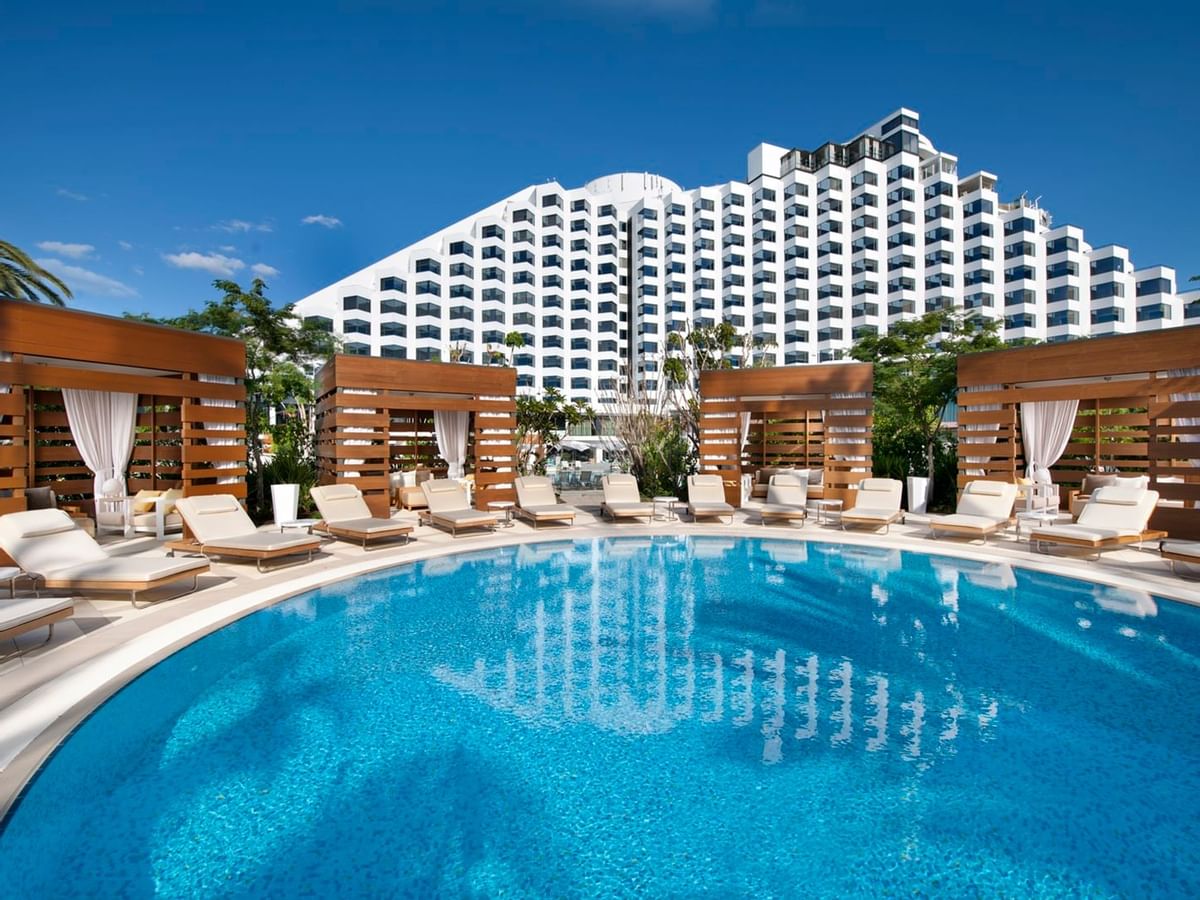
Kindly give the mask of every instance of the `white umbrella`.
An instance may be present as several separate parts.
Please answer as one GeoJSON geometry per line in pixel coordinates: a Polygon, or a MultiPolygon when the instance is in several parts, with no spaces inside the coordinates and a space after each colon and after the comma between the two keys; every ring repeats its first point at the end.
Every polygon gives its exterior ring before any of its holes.
{"type": "Polygon", "coordinates": [[[569,439],[565,439],[560,444],[560,448],[580,452],[590,452],[592,448],[587,444],[580,441],[569,439]]]}

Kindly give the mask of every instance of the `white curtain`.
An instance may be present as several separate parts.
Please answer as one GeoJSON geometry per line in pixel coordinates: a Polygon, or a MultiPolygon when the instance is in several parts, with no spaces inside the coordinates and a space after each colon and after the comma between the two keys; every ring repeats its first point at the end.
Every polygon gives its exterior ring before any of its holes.
{"type": "MultiPolygon", "coordinates": [[[[204,421],[201,426],[207,431],[237,431],[241,426],[237,423],[204,421]]],[[[238,401],[210,398],[205,398],[200,401],[201,407],[212,407],[235,408],[238,401]]],[[[202,382],[225,384],[235,384],[237,379],[230,376],[223,376],[199,374],[197,379],[202,382]]],[[[206,443],[213,446],[230,446],[238,444],[240,440],[233,438],[207,438],[206,443]]],[[[213,464],[214,469],[237,469],[245,464],[234,461],[218,461],[213,464]]],[[[221,475],[216,478],[218,484],[235,484],[243,481],[241,477],[234,475],[221,475]]]]}
{"type": "Polygon", "coordinates": [[[1070,439],[1074,427],[1078,404],[1078,400],[1022,402],[1020,406],[1023,451],[1027,464],[1027,475],[1034,484],[1051,484],[1050,467],[1060,459],[1070,439]]]}
{"type": "Polygon", "coordinates": [[[111,479],[120,480],[122,495],[126,491],[124,475],[133,451],[138,394],[69,389],[63,389],[62,393],[73,440],[85,463],[94,472],[94,498],[104,496],[103,485],[111,479]]]}
{"type": "MultiPolygon", "coordinates": [[[[969,397],[963,395],[975,392],[998,391],[1004,387],[1001,383],[966,387],[960,396],[959,403],[961,411],[985,411],[1000,410],[1003,406],[997,403],[968,405],[969,397]]],[[[995,431],[999,429],[999,423],[991,424],[963,424],[959,422],[959,429],[963,442],[969,444],[996,444],[997,436],[969,436],[972,431],[990,430],[995,431]]],[[[986,475],[986,469],[979,467],[993,459],[989,456],[966,456],[963,461],[976,467],[965,469],[965,474],[973,476],[982,477],[986,475]]]]}
{"type": "Polygon", "coordinates": [[[740,414],[739,441],[739,451],[745,448],[749,435],[751,420],[751,412],[745,411],[740,414]]]}
{"type": "Polygon", "coordinates": [[[448,478],[455,479],[463,477],[466,453],[469,412],[441,411],[434,411],[435,435],[439,453],[448,465],[448,478]]]}
{"type": "MultiPolygon", "coordinates": [[[[1185,402],[1200,401],[1200,392],[1182,392],[1170,394],[1171,402],[1185,402]]],[[[1190,368],[1169,370],[1167,374],[1171,377],[1191,377],[1200,375],[1200,368],[1190,368]]],[[[1200,417],[1181,417],[1174,420],[1176,426],[1185,427],[1195,427],[1200,426],[1200,417]]],[[[1200,442],[1200,433],[1178,435],[1179,442],[1200,442]]],[[[1200,457],[1195,457],[1190,460],[1192,466],[1200,466],[1200,457]]]]}

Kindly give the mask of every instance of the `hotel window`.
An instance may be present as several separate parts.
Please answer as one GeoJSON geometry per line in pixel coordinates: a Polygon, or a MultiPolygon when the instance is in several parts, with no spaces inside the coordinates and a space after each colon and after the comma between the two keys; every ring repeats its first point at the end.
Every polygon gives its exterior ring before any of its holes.
{"type": "Polygon", "coordinates": [[[348,355],[370,355],[370,348],[367,344],[351,342],[344,345],[343,352],[348,355]]]}
{"type": "Polygon", "coordinates": [[[470,285],[454,284],[449,287],[449,296],[452,298],[459,298],[472,299],[474,294],[473,289],[470,285]]]}
{"type": "Polygon", "coordinates": [[[460,255],[473,256],[473,249],[472,245],[464,241],[454,241],[449,246],[449,255],[460,255]]]}
{"type": "Polygon", "coordinates": [[[438,261],[430,258],[421,258],[416,261],[415,267],[415,271],[419,273],[428,272],[428,273],[441,274],[441,266],[438,261]]]}
{"type": "Polygon", "coordinates": [[[484,238],[493,238],[504,239],[505,233],[503,229],[497,225],[485,225],[481,231],[481,236],[484,238]]]}
{"type": "Polygon", "coordinates": [[[391,322],[385,322],[381,324],[381,336],[406,337],[407,331],[405,323],[391,322]]]}
{"type": "Polygon", "coordinates": [[[543,208],[553,207],[562,208],[562,200],[560,196],[556,194],[550,194],[543,196],[541,204],[543,208]]]}
{"type": "Polygon", "coordinates": [[[418,325],[416,328],[416,339],[441,339],[441,330],[440,326],[432,325],[418,325]]]}
{"type": "Polygon", "coordinates": [[[380,279],[380,291],[390,291],[406,292],[406,282],[401,278],[389,276],[380,279]]]}
{"type": "Polygon", "coordinates": [[[348,319],[343,324],[343,333],[350,334],[365,334],[369,335],[372,331],[370,322],[356,319],[348,319]]]}
{"type": "Polygon", "coordinates": [[[474,337],[472,329],[467,328],[451,328],[449,334],[451,342],[459,343],[472,342],[474,337]]]}
{"type": "Polygon", "coordinates": [[[514,223],[530,222],[530,223],[534,222],[534,216],[531,210],[525,209],[518,209],[513,212],[512,219],[514,223]]]}
{"type": "Polygon", "coordinates": [[[333,333],[333,320],[327,317],[317,316],[304,317],[304,323],[307,327],[324,332],[329,333],[333,333]]]}
{"type": "Polygon", "coordinates": [[[367,298],[359,296],[349,296],[343,298],[343,311],[356,311],[371,312],[371,301],[367,298]]]}
{"type": "Polygon", "coordinates": [[[381,356],[385,358],[402,359],[406,359],[406,351],[404,347],[395,345],[383,345],[381,348],[381,356]]]}

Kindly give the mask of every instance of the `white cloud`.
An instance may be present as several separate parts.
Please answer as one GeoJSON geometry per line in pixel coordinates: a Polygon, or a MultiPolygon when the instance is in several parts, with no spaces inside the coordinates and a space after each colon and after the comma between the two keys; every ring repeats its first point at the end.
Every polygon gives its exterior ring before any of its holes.
{"type": "Polygon", "coordinates": [[[139,265],[134,265],[136,266],[132,266],[132,270],[136,275],[140,276],[144,276],[144,271],[143,267],[139,265]]]}
{"type": "Polygon", "coordinates": [[[245,268],[245,263],[239,259],[215,253],[203,254],[193,251],[174,254],[164,254],[163,259],[170,265],[180,269],[201,270],[218,276],[229,277],[235,274],[239,270],[245,268]]]}
{"type": "Polygon", "coordinates": [[[78,192],[72,191],[63,187],[59,187],[56,192],[57,196],[80,202],[84,202],[88,200],[88,196],[78,192]]]}
{"type": "Polygon", "coordinates": [[[273,277],[279,275],[280,271],[273,266],[263,263],[255,263],[250,268],[251,272],[260,277],[273,277]]]}
{"type": "Polygon", "coordinates": [[[217,248],[224,253],[231,253],[236,252],[237,248],[233,245],[222,245],[217,248]]]}
{"type": "Polygon", "coordinates": [[[321,214],[313,214],[305,217],[301,220],[302,224],[315,224],[329,229],[333,229],[341,227],[343,223],[338,218],[321,214]]]}
{"type": "Polygon", "coordinates": [[[83,243],[66,243],[58,241],[42,241],[36,245],[40,250],[60,256],[78,260],[90,256],[96,249],[94,245],[83,243]]]}
{"type": "Polygon", "coordinates": [[[118,245],[122,250],[129,251],[133,249],[134,245],[130,242],[123,240],[118,241],[118,245]]]}
{"type": "Polygon", "coordinates": [[[247,233],[252,231],[263,232],[269,232],[273,231],[273,225],[269,222],[265,221],[257,223],[239,219],[231,219],[220,222],[213,227],[214,229],[224,231],[228,233],[247,233]]]}
{"type": "Polygon", "coordinates": [[[39,265],[60,277],[74,293],[90,293],[119,298],[130,298],[138,296],[137,290],[119,281],[81,267],[68,264],[56,259],[48,258],[35,260],[39,265]]]}

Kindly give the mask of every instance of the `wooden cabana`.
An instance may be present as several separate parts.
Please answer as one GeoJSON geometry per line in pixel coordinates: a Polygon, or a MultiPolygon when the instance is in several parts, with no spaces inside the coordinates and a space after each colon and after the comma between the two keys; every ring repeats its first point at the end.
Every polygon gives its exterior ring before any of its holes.
{"type": "Polygon", "coordinates": [[[71,502],[94,500],[94,476],[84,462],[69,425],[62,391],[72,389],[137,395],[135,440],[125,476],[128,490],[181,488],[185,495],[224,493],[245,497],[245,350],[243,342],[118,318],[18,301],[0,301],[0,514],[26,509],[26,488],[51,486],[59,497],[71,502]]]}
{"type": "Polygon", "coordinates": [[[1174,536],[1200,539],[1200,325],[1160,331],[1114,336],[965,355],[958,360],[958,486],[978,477],[1011,482],[1027,476],[1027,465],[1021,433],[1021,402],[1078,401],[1074,425],[1061,458],[1049,470],[1065,507],[1069,492],[1079,488],[1086,473],[1097,471],[1149,476],[1150,487],[1160,493],[1160,504],[1151,521],[1151,528],[1167,530],[1174,536]]]}
{"type": "Polygon", "coordinates": [[[856,363],[788,367],[705,371],[700,374],[699,456],[701,472],[721,474],[725,480],[727,501],[739,506],[741,498],[740,482],[743,473],[755,474],[763,467],[824,469],[825,498],[843,500],[847,508],[853,505],[854,486],[872,473],[873,365],[856,363]]]}
{"type": "Polygon", "coordinates": [[[444,478],[450,466],[438,451],[435,421],[436,413],[466,413],[468,418],[464,474],[474,474],[474,503],[483,510],[492,501],[514,500],[517,458],[515,443],[516,415],[516,374],[514,368],[405,360],[355,355],[336,355],[318,372],[317,447],[320,483],[350,483],[359,487],[374,514],[386,517],[390,508],[389,473],[426,467],[444,478]]]}

